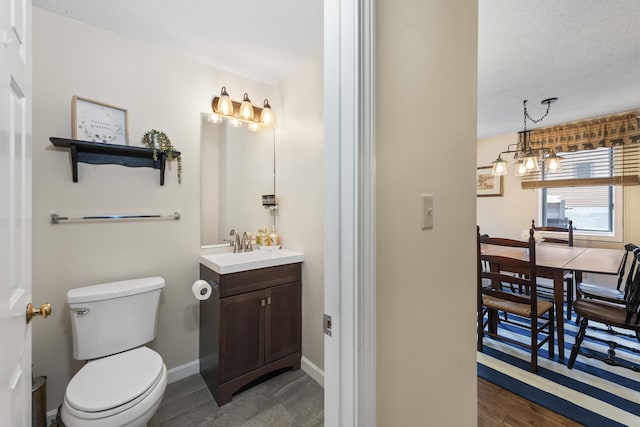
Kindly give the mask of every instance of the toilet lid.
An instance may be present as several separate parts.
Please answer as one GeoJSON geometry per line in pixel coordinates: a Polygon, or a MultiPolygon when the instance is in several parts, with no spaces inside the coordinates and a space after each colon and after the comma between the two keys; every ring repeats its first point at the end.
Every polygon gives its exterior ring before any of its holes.
{"type": "Polygon", "coordinates": [[[74,376],[67,387],[65,396],[68,404],[78,410],[88,412],[98,412],[108,410],[124,404],[138,397],[150,388],[162,373],[163,362],[159,354],[146,347],[139,348],[103,358],[90,361],[74,376]]]}

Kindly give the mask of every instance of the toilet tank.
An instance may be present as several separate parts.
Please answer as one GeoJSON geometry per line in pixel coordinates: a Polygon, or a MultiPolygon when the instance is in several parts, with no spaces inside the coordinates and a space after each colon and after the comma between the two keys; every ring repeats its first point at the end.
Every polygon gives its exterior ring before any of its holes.
{"type": "Polygon", "coordinates": [[[156,335],[158,309],[160,293],[166,281],[161,277],[149,277],[94,285],[68,290],[67,300],[70,310],[73,340],[73,357],[78,360],[88,360],[110,355],[140,346],[154,339],[156,335]]]}

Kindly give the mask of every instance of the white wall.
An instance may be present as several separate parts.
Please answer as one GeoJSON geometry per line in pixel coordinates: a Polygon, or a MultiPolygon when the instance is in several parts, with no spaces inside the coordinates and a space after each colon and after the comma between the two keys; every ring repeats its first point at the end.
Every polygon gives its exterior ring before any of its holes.
{"type": "Polygon", "coordinates": [[[33,178],[33,301],[52,302],[54,315],[45,321],[33,322],[33,353],[34,375],[48,375],[48,410],[54,409],[61,403],[65,385],[82,364],[72,360],[70,320],[65,301],[66,292],[72,288],[127,278],[158,275],[167,279],[160,306],[158,336],[153,346],[159,351],[169,369],[198,359],[198,307],[189,287],[198,277],[198,260],[200,244],[200,113],[211,111],[210,101],[224,84],[232,95],[239,96],[246,91],[255,99],[272,98],[274,89],[270,85],[246,79],[144,44],[34,8],[33,17],[34,40],[33,178]],[[128,109],[130,145],[137,146],[143,133],[152,128],[164,130],[183,155],[183,184],[178,186],[175,163],[170,165],[164,186],[159,186],[159,171],[148,168],[130,168],[114,165],[79,165],[79,183],[72,183],[68,150],[57,150],[48,142],[51,136],[70,137],[70,102],[74,94],[128,109]],[[71,215],[122,213],[170,213],[181,210],[182,220],[106,223],[49,224],[49,212],[71,215]]]}
{"type": "Polygon", "coordinates": [[[322,51],[320,50],[302,65],[277,87],[276,146],[276,192],[280,203],[277,220],[279,233],[283,247],[303,251],[305,256],[302,273],[303,323],[303,356],[320,369],[324,369],[324,337],[322,329],[322,319],[324,295],[323,216],[323,74],[322,51]]]}
{"type": "Polygon", "coordinates": [[[471,426],[477,424],[476,373],[476,345],[475,198],[477,69],[477,1],[432,0],[421,2],[405,0],[382,0],[376,2],[377,144],[377,211],[377,423],[381,426],[471,426]],[[434,197],[434,228],[422,231],[419,227],[419,196],[423,192],[434,197]]]}

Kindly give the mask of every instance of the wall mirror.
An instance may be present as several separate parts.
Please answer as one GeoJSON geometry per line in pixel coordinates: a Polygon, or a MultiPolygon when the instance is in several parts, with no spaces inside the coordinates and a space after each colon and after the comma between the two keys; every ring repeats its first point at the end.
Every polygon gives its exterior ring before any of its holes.
{"type": "Polygon", "coordinates": [[[275,132],[273,128],[263,128],[258,131],[250,131],[245,123],[239,127],[230,127],[229,120],[224,117],[220,123],[211,122],[209,113],[201,113],[200,121],[201,185],[201,246],[226,244],[223,239],[229,239],[229,230],[234,229],[241,233],[247,231],[254,237],[260,225],[272,225],[272,211],[262,206],[262,195],[275,194],[275,132]]]}

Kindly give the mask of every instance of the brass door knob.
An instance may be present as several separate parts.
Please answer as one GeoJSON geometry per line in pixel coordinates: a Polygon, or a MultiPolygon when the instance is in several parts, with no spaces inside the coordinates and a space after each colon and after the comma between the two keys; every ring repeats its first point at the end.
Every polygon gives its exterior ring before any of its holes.
{"type": "Polygon", "coordinates": [[[27,306],[26,315],[26,322],[29,323],[33,317],[38,316],[42,316],[40,317],[47,318],[51,313],[51,304],[49,303],[42,304],[39,308],[34,307],[30,302],[27,306]]]}

